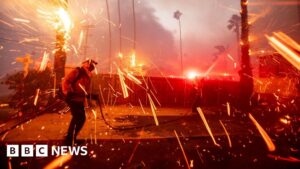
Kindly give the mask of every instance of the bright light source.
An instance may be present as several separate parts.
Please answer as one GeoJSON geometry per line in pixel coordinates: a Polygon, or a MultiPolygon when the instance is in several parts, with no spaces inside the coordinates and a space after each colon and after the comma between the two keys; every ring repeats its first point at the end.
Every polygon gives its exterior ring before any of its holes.
{"type": "Polygon", "coordinates": [[[195,79],[198,75],[199,77],[199,74],[197,72],[193,71],[189,71],[187,74],[187,78],[191,80],[195,79]]]}

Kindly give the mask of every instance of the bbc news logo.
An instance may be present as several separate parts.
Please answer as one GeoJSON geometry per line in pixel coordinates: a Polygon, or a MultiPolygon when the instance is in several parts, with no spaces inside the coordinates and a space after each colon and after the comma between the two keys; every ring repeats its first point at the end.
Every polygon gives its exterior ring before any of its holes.
{"type": "Polygon", "coordinates": [[[85,156],[88,154],[87,150],[87,146],[52,146],[49,150],[49,146],[46,144],[36,144],[38,145],[26,144],[21,145],[15,144],[11,144],[6,146],[6,156],[9,157],[48,157],[49,155],[53,156],[66,155],[68,154],[78,156],[85,156]]]}

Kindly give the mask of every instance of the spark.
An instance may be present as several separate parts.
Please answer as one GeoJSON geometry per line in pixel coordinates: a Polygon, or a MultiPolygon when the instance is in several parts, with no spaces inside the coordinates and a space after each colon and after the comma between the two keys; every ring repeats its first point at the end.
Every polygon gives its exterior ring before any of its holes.
{"type": "Polygon", "coordinates": [[[212,139],[214,144],[219,147],[220,145],[217,143],[216,142],[214,137],[209,126],[202,110],[200,107],[197,107],[197,110],[206,128],[209,134],[212,139]]]}
{"type": "MultiPolygon", "coordinates": [[[[2,103],[4,104],[0,104],[0,108],[4,107],[8,107],[10,105],[6,103],[2,103]]],[[[1,124],[0,126],[1,128],[1,124]]]]}
{"type": "Polygon", "coordinates": [[[84,85],[83,87],[80,83],[78,84],[79,86],[85,94],[86,95],[88,95],[87,91],[85,90],[84,85]]]}
{"type": "Polygon", "coordinates": [[[260,80],[254,77],[244,73],[243,75],[247,77],[252,79],[261,85],[264,83],[260,80]]]}
{"type": "Polygon", "coordinates": [[[36,93],[34,101],[34,104],[36,107],[38,99],[40,90],[39,87],[36,91],[36,93]]]}
{"type": "MultiPolygon", "coordinates": [[[[207,70],[204,74],[204,77],[206,77],[216,65],[218,61],[218,58],[207,70]]],[[[219,58],[220,58],[220,57],[219,56],[219,58]]]]}
{"type": "Polygon", "coordinates": [[[141,81],[131,74],[129,73],[127,73],[126,76],[128,79],[139,85],[143,84],[142,83],[141,81]]]}
{"type": "Polygon", "coordinates": [[[125,98],[129,97],[128,90],[127,91],[128,88],[126,84],[125,83],[125,79],[123,73],[120,69],[121,68],[117,68],[118,73],[121,86],[123,94],[124,99],[125,98]]]}
{"type": "Polygon", "coordinates": [[[174,133],[177,139],[179,145],[183,154],[186,164],[188,169],[190,169],[190,166],[188,161],[189,161],[184,150],[180,140],[176,131],[175,129],[174,132],[174,133]]]}
{"type": "Polygon", "coordinates": [[[12,159],[8,158],[8,169],[12,169],[11,160],[12,159]]]}
{"type": "Polygon", "coordinates": [[[23,40],[19,41],[19,43],[32,42],[38,42],[39,40],[39,38],[24,38],[23,40]]]}
{"type": "Polygon", "coordinates": [[[226,101],[227,111],[228,116],[230,116],[231,113],[230,108],[230,104],[231,103],[227,102],[226,101]]]}
{"type": "Polygon", "coordinates": [[[97,113],[93,108],[92,110],[94,117],[94,121],[95,119],[94,124],[94,129],[95,127],[94,132],[94,140],[96,145],[97,143],[97,132],[96,123],[97,117],[97,113]]]}
{"type": "Polygon", "coordinates": [[[282,32],[274,32],[273,34],[282,41],[284,42],[292,48],[296,49],[296,50],[300,51],[300,45],[295,41],[287,35],[282,32]]]}
{"type": "Polygon", "coordinates": [[[127,164],[130,164],[138,147],[139,143],[140,145],[140,140],[138,140],[133,150],[132,154],[131,154],[129,159],[128,160],[127,164]]]}
{"type": "Polygon", "coordinates": [[[79,36],[78,47],[78,49],[80,49],[82,44],[83,38],[83,36],[84,34],[82,29],[79,36]]]}
{"type": "Polygon", "coordinates": [[[224,130],[228,140],[229,147],[231,148],[232,147],[232,143],[228,132],[227,131],[227,130],[221,120],[219,120],[219,121],[221,125],[224,130]]]}
{"type": "Polygon", "coordinates": [[[288,124],[286,125],[290,124],[290,120],[285,118],[280,118],[280,122],[284,124],[288,124]]]}
{"type": "Polygon", "coordinates": [[[26,19],[18,18],[13,18],[14,21],[24,23],[30,23],[30,21],[26,19]]]}
{"type": "Polygon", "coordinates": [[[132,53],[130,63],[131,67],[135,67],[136,65],[136,56],[134,51],[133,54],[132,53]]]}
{"type": "Polygon", "coordinates": [[[98,75],[98,71],[96,65],[93,63],[92,63],[95,69],[95,74],[98,75]]]}
{"type": "Polygon", "coordinates": [[[5,21],[0,19],[0,22],[10,27],[14,27],[15,26],[5,21]]]}
{"type": "Polygon", "coordinates": [[[1,138],[1,141],[3,141],[6,137],[9,132],[7,131],[6,131],[1,138]]]}
{"type": "Polygon", "coordinates": [[[153,90],[149,90],[151,94],[154,98],[158,105],[161,106],[160,102],[159,101],[152,91],[153,90]]]}
{"type": "Polygon", "coordinates": [[[68,33],[70,32],[68,31],[70,31],[72,27],[72,23],[69,15],[66,10],[61,7],[60,7],[57,12],[58,18],[59,16],[61,26],[63,26],[63,31],[64,31],[68,33]]]}
{"type": "Polygon", "coordinates": [[[273,158],[276,160],[281,160],[291,162],[298,162],[299,164],[300,160],[300,159],[290,156],[288,157],[275,156],[275,155],[268,154],[268,157],[273,158]]]}
{"type": "MultiPolygon", "coordinates": [[[[300,56],[296,52],[292,50],[286,45],[283,43],[289,43],[287,42],[282,42],[278,39],[276,37],[265,35],[268,40],[269,40],[269,44],[278,52],[289,62],[299,70],[300,70],[300,56]]],[[[292,46],[295,46],[295,44],[292,44],[292,46]]],[[[278,34],[277,35],[278,37],[278,34]]]]}
{"type": "Polygon", "coordinates": [[[57,84],[56,79],[56,75],[54,72],[53,83],[53,99],[56,95],[56,82],[57,84]]]}
{"type": "Polygon", "coordinates": [[[56,158],[44,167],[43,169],[54,169],[60,167],[67,162],[72,158],[72,154],[71,156],[69,153],[66,155],[60,156],[56,158]]]}
{"type": "Polygon", "coordinates": [[[138,131],[139,135],[139,138],[138,136],[137,142],[133,150],[132,155],[131,153],[129,160],[128,158],[127,164],[130,164],[137,149],[139,144],[140,144],[140,140],[144,133],[144,129],[143,127],[139,133],[138,131]]]}
{"type": "Polygon", "coordinates": [[[150,94],[148,92],[147,94],[148,98],[150,103],[151,109],[153,116],[156,126],[159,126],[159,124],[156,113],[157,108],[156,107],[152,99],[150,94]]]}
{"type": "MultiPolygon", "coordinates": [[[[105,103],[103,94],[101,86],[101,84],[99,84],[99,90],[101,98],[103,101],[104,108],[106,106],[105,103]]],[[[102,103],[98,103],[100,104],[102,103]]],[[[101,105],[99,105],[99,106],[100,106],[101,105]]]]}
{"type": "Polygon", "coordinates": [[[276,2],[272,1],[274,2],[267,2],[269,3],[263,2],[250,2],[249,5],[252,6],[257,6],[266,5],[281,6],[296,6],[300,4],[300,2],[294,1],[276,1],[278,2],[274,1],[276,2]]]}
{"type": "Polygon", "coordinates": [[[46,69],[48,61],[49,61],[49,53],[45,52],[44,52],[43,56],[39,70],[40,71],[44,71],[46,69]]]}
{"type": "Polygon", "coordinates": [[[193,80],[198,76],[200,75],[198,73],[194,71],[191,71],[187,73],[187,78],[191,80],[193,80]]]}
{"type": "Polygon", "coordinates": [[[273,150],[274,152],[276,148],[274,144],[269,136],[266,132],[256,120],[255,120],[253,116],[249,113],[249,117],[250,119],[254,124],[258,130],[265,142],[268,148],[268,150],[272,152],[273,150]]]}
{"type": "Polygon", "coordinates": [[[120,51],[118,54],[118,57],[122,59],[123,57],[123,55],[120,51]]]}
{"type": "Polygon", "coordinates": [[[142,104],[140,99],[138,99],[139,101],[140,106],[144,114],[146,114],[142,104]]]}
{"type": "Polygon", "coordinates": [[[229,54],[227,54],[227,57],[234,62],[234,61],[233,57],[229,54]]]}
{"type": "Polygon", "coordinates": [[[78,52],[75,46],[73,45],[71,45],[76,55],[78,55],[78,52]]]}

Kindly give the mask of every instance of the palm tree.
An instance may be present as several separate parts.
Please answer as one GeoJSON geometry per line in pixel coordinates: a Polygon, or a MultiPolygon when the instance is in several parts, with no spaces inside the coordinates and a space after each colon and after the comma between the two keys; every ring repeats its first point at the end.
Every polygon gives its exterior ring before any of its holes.
{"type": "Polygon", "coordinates": [[[227,26],[227,27],[229,30],[233,30],[236,34],[237,42],[237,58],[239,62],[240,60],[240,47],[239,49],[240,43],[240,29],[241,21],[241,17],[235,14],[234,15],[233,14],[228,22],[230,23],[227,26]]]}
{"type": "Polygon", "coordinates": [[[180,53],[181,67],[181,75],[183,75],[183,60],[182,47],[182,43],[181,28],[181,22],[180,18],[182,14],[179,10],[178,10],[174,12],[174,18],[178,20],[179,27],[180,39],[180,53]]]}
{"type": "Polygon", "coordinates": [[[241,107],[243,111],[249,111],[250,107],[250,100],[253,90],[253,83],[252,72],[250,63],[249,50],[249,31],[248,14],[248,10],[247,8],[248,4],[248,0],[241,0],[241,69],[239,73],[240,75],[240,91],[241,107]]]}

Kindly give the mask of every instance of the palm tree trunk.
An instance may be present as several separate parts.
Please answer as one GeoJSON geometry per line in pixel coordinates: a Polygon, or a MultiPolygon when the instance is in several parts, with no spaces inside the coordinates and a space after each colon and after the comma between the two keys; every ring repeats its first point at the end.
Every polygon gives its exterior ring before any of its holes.
{"type": "Polygon", "coordinates": [[[253,90],[253,83],[252,72],[250,63],[249,50],[249,32],[248,15],[248,11],[247,7],[248,3],[248,0],[241,0],[241,38],[242,42],[241,47],[241,60],[240,81],[240,90],[241,108],[242,110],[246,111],[250,110],[250,100],[253,90]]]}

